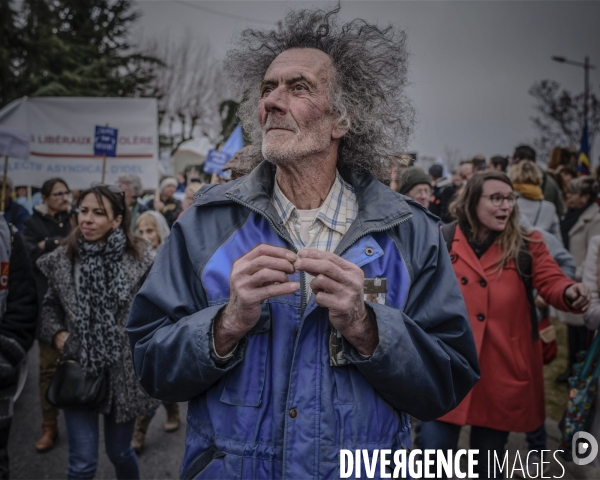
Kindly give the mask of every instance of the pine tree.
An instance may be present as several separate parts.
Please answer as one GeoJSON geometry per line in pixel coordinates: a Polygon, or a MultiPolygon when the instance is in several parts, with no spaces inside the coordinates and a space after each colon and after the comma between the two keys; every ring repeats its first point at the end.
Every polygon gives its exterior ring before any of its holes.
{"type": "Polygon", "coordinates": [[[10,0],[5,1],[0,1],[0,105],[3,105],[17,96],[19,82],[18,77],[19,68],[22,63],[22,44],[21,33],[17,25],[17,13],[12,7],[10,0]]]}
{"type": "Polygon", "coordinates": [[[23,65],[19,73],[20,86],[13,98],[2,98],[2,104],[21,96],[147,96],[154,93],[148,89],[152,79],[152,70],[147,66],[156,61],[153,57],[139,55],[127,41],[128,31],[138,17],[137,13],[131,11],[132,0],[24,0],[22,5],[20,30],[23,47],[23,65]]]}

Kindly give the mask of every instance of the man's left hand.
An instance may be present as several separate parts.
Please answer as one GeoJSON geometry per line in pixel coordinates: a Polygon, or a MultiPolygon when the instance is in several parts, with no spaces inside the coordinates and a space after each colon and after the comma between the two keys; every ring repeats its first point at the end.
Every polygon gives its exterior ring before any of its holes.
{"type": "Polygon", "coordinates": [[[572,308],[579,310],[583,312],[587,311],[591,301],[591,295],[589,289],[585,284],[581,283],[577,283],[572,285],[566,289],[565,294],[571,303],[572,308]]]}
{"type": "Polygon", "coordinates": [[[363,355],[372,355],[379,342],[376,321],[369,316],[364,301],[364,274],[361,268],[332,253],[314,249],[303,249],[298,252],[299,259],[293,264],[297,270],[304,271],[315,277],[310,285],[315,297],[315,303],[329,310],[329,318],[331,322],[352,345],[363,355]]]}

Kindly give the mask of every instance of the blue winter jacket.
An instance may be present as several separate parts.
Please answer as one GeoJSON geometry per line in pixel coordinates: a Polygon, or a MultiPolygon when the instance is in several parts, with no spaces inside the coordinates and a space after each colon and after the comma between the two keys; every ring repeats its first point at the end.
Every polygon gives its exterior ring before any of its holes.
{"type": "Polygon", "coordinates": [[[127,325],[138,379],[149,394],[165,401],[189,401],[186,445],[181,468],[181,478],[223,479],[248,478],[324,479],[340,477],[340,449],[397,449],[411,447],[409,415],[428,421],[441,416],[456,406],[479,379],[479,366],[466,310],[436,218],[416,203],[390,190],[368,174],[340,173],[355,189],[360,212],[336,250],[341,257],[363,268],[366,278],[387,278],[386,305],[369,303],[378,325],[379,344],[371,357],[363,357],[344,339],[343,352],[351,365],[330,367],[328,311],[311,301],[304,305],[304,283],[298,272],[290,277],[301,282],[301,291],[265,302],[258,323],[239,343],[233,358],[222,366],[214,362],[210,353],[212,322],[228,301],[230,272],[234,261],[262,242],[296,251],[271,202],[275,170],[265,161],[249,175],[224,185],[203,187],[196,195],[194,205],[176,222],[147,279],[135,299],[127,325]]]}

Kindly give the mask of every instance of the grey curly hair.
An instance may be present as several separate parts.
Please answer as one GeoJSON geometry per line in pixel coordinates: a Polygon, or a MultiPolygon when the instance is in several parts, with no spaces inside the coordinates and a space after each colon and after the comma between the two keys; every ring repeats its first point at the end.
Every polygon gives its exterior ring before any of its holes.
{"type": "Polygon", "coordinates": [[[382,29],[361,19],[356,19],[340,26],[336,18],[340,5],[327,12],[320,9],[292,11],[286,15],[282,30],[263,31],[247,29],[242,32],[234,49],[229,51],[225,60],[225,66],[235,86],[241,89],[244,96],[237,113],[245,131],[255,146],[262,143],[262,132],[256,111],[260,96],[260,84],[269,66],[280,53],[291,48],[315,48],[327,54],[331,59],[334,71],[329,91],[330,110],[348,130],[341,143],[338,158],[338,165],[356,170],[367,170],[382,181],[389,181],[393,157],[404,148],[413,126],[414,110],[404,91],[407,84],[407,54],[405,32],[389,26],[382,29]]]}

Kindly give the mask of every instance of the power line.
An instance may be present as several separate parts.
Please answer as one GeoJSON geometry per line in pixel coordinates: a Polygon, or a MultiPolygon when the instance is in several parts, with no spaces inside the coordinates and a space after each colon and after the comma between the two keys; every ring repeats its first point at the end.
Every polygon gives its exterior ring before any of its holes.
{"type": "Polygon", "coordinates": [[[204,6],[193,3],[189,3],[185,1],[181,0],[174,0],[178,3],[186,6],[192,8],[206,12],[212,14],[239,20],[273,26],[273,22],[269,22],[262,20],[255,19],[217,11],[204,6]]]}

